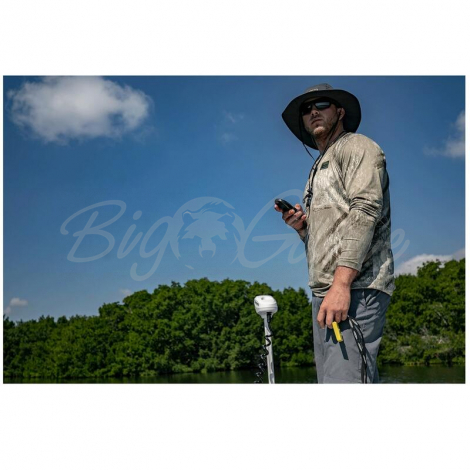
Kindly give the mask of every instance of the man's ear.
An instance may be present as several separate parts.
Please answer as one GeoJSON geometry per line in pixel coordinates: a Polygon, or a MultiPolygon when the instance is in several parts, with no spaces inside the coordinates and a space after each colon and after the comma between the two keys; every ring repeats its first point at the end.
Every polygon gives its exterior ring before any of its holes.
{"type": "Polygon", "coordinates": [[[339,114],[339,120],[342,120],[343,119],[345,115],[345,111],[344,108],[338,108],[339,114]]]}

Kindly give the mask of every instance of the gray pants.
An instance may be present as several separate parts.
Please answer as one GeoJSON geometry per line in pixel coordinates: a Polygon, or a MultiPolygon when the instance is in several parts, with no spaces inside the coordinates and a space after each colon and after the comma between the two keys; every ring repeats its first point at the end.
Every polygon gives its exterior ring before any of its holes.
{"type": "MultiPolygon", "coordinates": [[[[348,320],[340,322],[339,325],[344,341],[337,343],[333,330],[327,327],[321,329],[317,321],[318,310],[324,298],[313,296],[312,303],[314,350],[318,383],[361,383],[361,368],[362,364],[359,349],[352,333],[348,320]]],[[[381,291],[373,289],[352,289],[351,294],[351,302],[348,315],[356,320],[359,324],[363,334],[367,352],[367,383],[379,383],[379,377],[376,361],[385,322],[385,314],[391,299],[389,295],[381,291]]]]}

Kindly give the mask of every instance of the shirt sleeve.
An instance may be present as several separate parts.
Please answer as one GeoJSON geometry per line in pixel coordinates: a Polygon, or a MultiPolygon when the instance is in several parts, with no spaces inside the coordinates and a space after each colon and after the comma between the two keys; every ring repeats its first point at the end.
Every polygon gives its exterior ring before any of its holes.
{"type": "Polygon", "coordinates": [[[360,271],[365,258],[370,248],[376,225],[381,216],[383,203],[383,191],[386,175],[384,153],[377,144],[365,136],[357,135],[344,147],[341,158],[341,165],[344,185],[349,204],[349,213],[345,220],[344,236],[340,242],[340,251],[337,266],[345,266],[360,271]]]}

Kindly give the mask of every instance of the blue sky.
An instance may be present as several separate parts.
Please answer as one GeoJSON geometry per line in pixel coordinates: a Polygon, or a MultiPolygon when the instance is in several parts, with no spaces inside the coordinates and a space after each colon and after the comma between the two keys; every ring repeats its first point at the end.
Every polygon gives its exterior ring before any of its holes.
{"type": "Polygon", "coordinates": [[[131,292],[145,289],[152,292],[158,285],[204,277],[218,281],[226,278],[265,282],[274,288],[308,287],[306,262],[300,242],[271,207],[273,199],[283,193],[292,204],[297,202],[313,162],[280,118],[287,103],[311,85],[326,82],[354,93],[361,102],[363,119],[358,131],[376,141],[385,152],[391,184],[393,250],[397,272],[414,272],[421,262],[437,257],[443,260],[464,257],[465,216],[464,99],[464,77],[320,77],[125,77],[62,78],[4,77],[4,311],[13,320],[37,318],[41,315],[94,315],[103,303],[120,301],[131,292]],[[77,232],[109,222],[115,215],[117,220],[102,228],[102,234],[87,234],[73,252],[77,232]],[[140,232],[141,236],[126,255],[125,250],[140,232]],[[106,203],[74,216],[77,212],[100,203],[106,203]],[[124,246],[120,246],[127,232],[130,236],[124,246]]]}

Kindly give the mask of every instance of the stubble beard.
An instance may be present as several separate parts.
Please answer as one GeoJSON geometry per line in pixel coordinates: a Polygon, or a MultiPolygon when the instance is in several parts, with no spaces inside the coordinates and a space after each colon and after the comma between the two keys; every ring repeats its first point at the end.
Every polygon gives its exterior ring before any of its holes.
{"type": "Polygon", "coordinates": [[[315,140],[321,140],[326,138],[331,130],[333,126],[333,122],[329,120],[330,121],[326,121],[324,125],[320,125],[314,128],[309,127],[307,128],[307,132],[313,136],[315,140]]]}
{"type": "Polygon", "coordinates": [[[309,133],[316,139],[320,139],[325,138],[328,132],[328,130],[324,127],[326,126],[319,126],[313,129],[309,129],[309,133]]]}
{"type": "Polygon", "coordinates": [[[305,125],[305,118],[304,121],[304,127],[307,132],[311,135],[313,139],[315,144],[320,148],[326,146],[333,136],[332,133],[338,129],[339,118],[335,115],[330,115],[327,117],[323,114],[321,116],[321,120],[316,123],[310,123],[309,125],[305,125]]]}

